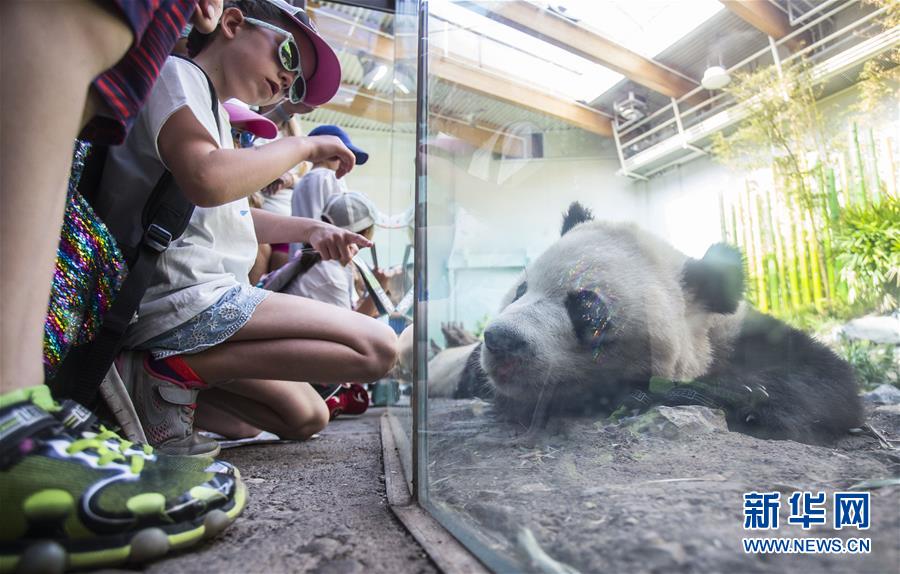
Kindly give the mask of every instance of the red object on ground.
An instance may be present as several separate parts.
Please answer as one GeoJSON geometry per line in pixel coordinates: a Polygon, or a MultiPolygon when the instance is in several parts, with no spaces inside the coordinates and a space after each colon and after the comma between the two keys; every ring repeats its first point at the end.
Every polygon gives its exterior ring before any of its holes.
{"type": "Polygon", "coordinates": [[[332,396],[325,400],[330,412],[330,420],[335,420],[340,414],[357,415],[362,414],[368,409],[369,403],[369,396],[367,391],[361,384],[353,383],[346,387],[341,389],[332,396]]]}

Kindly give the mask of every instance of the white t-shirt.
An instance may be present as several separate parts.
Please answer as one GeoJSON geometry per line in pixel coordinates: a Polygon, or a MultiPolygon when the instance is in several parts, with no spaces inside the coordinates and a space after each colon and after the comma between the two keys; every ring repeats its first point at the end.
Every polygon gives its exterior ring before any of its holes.
{"type": "Polygon", "coordinates": [[[352,265],[342,266],[338,260],[320,261],[308,271],[288,284],[282,292],[286,293],[301,296],[349,309],[353,309],[359,298],[354,287],[352,265]]]}
{"type": "MultiPolygon", "coordinates": [[[[187,230],[160,257],[156,274],[140,304],[137,322],[132,324],[126,336],[125,344],[132,347],[184,323],[212,305],[230,289],[240,284],[249,284],[248,273],[257,255],[257,243],[248,200],[245,198],[214,208],[195,207],[187,230]]],[[[123,145],[110,148],[100,188],[115,187],[100,196],[110,198],[110,203],[98,209],[105,221],[116,222],[116,209],[127,209],[128,201],[116,206],[116,198],[125,198],[130,189],[144,194],[155,185],[165,169],[156,144],[160,130],[173,113],[187,105],[221,148],[233,148],[230,123],[221,103],[218,107],[219,130],[212,112],[209,85],[203,72],[190,62],[170,56],[164,65],[147,101],[123,145]]]]}
{"type": "MultiPolygon", "coordinates": [[[[320,220],[326,201],[333,195],[347,192],[348,188],[344,180],[337,178],[335,172],[325,167],[316,167],[304,175],[294,187],[291,202],[291,215],[320,220]]],[[[302,244],[298,243],[291,243],[290,252],[292,256],[301,248],[302,244]]]]}
{"type": "Polygon", "coordinates": [[[293,193],[291,188],[285,188],[278,191],[271,195],[267,195],[263,194],[263,202],[261,208],[267,211],[281,215],[290,216],[292,209],[291,205],[293,193]]]}

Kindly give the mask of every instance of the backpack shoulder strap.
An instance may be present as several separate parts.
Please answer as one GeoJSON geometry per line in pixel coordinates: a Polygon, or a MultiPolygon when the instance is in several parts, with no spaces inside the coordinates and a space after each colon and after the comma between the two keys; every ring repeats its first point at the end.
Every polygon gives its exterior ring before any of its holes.
{"type": "MultiPolygon", "coordinates": [[[[101,328],[90,347],[85,361],[68,393],[75,400],[87,406],[93,405],[100,385],[120,350],[125,332],[134,318],[142,298],[153,278],[159,258],[167,249],[172,241],[180,237],[190,221],[194,207],[176,184],[170,171],[166,170],[157,182],[143,211],[144,233],[135,258],[129,268],[128,274],[112,305],[104,316],[101,328]]],[[[217,126],[221,130],[218,113],[218,98],[211,80],[195,62],[183,57],[197,67],[207,80],[211,97],[211,107],[217,126]]]]}

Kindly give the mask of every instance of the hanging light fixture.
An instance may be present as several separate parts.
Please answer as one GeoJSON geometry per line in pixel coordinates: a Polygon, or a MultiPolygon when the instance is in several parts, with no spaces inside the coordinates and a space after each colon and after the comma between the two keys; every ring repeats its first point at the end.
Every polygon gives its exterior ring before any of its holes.
{"type": "Polygon", "coordinates": [[[719,90],[730,84],[731,78],[726,69],[720,65],[713,65],[706,69],[701,80],[701,85],[708,90],[719,90]]]}
{"type": "Polygon", "coordinates": [[[701,80],[701,86],[708,90],[719,90],[730,84],[731,78],[722,61],[722,55],[724,47],[725,38],[718,34],[716,41],[713,44],[713,54],[716,59],[711,62],[712,58],[707,58],[708,67],[705,71],[701,80]]]}

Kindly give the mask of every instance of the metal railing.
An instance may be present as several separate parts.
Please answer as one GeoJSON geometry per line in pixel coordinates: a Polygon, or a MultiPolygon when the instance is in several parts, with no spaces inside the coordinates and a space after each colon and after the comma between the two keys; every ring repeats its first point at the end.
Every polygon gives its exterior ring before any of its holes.
{"type": "MultiPolygon", "coordinates": [[[[637,179],[646,179],[648,173],[641,174],[636,172],[641,166],[630,160],[651,149],[669,147],[674,151],[679,149],[687,150],[681,160],[687,161],[706,152],[690,143],[687,133],[690,128],[733,107],[736,102],[725,92],[719,92],[685,109],[680,107],[695,99],[705,88],[697,87],[641,120],[620,129],[614,122],[613,131],[622,174],[637,179]],[[673,138],[679,138],[681,146],[672,146],[673,138]],[[658,137],[666,131],[670,131],[666,137],[658,137]]],[[[861,0],[848,0],[828,11],[823,10],[839,0],[833,0],[818,6],[815,12],[819,15],[779,40],[771,38],[768,46],[757,51],[727,69],[729,75],[753,63],[771,57],[776,66],[786,65],[816,50],[826,53],[850,40],[852,33],[886,11],[886,6],[870,12],[782,59],[779,54],[778,48],[816,26],[854,5],[858,5],[861,0]]],[[[676,160],[662,167],[654,165],[653,174],[680,161],[676,160]]],[[[807,17],[814,16],[812,9],[807,17]]]]}

